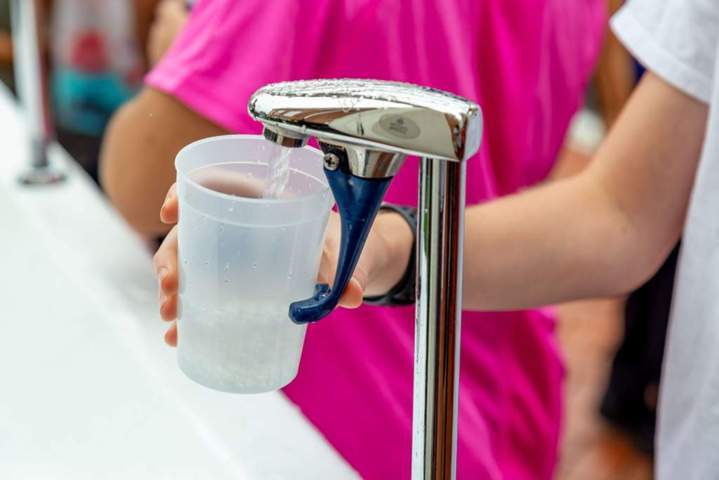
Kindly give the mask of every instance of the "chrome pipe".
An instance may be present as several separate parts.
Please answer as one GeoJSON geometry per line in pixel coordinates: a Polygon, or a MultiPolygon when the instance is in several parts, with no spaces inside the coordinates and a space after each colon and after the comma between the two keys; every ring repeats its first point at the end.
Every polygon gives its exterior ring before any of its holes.
{"type": "Polygon", "coordinates": [[[417,236],[417,295],[415,329],[414,388],[412,454],[412,480],[450,480],[456,477],[456,456],[462,291],[462,273],[466,164],[423,158],[421,163],[419,197],[419,218],[417,236]]]}
{"type": "Polygon", "coordinates": [[[40,0],[12,0],[11,7],[15,82],[20,104],[26,119],[31,142],[30,161],[29,169],[20,175],[20,180],[23,184],[32,185],[56,183],[64,179],[64,175],[51,169],[47,155],[47,148],[53,137],[53,131],[48,84],[49,74],[42,47],[47,17],[40,0]]]}

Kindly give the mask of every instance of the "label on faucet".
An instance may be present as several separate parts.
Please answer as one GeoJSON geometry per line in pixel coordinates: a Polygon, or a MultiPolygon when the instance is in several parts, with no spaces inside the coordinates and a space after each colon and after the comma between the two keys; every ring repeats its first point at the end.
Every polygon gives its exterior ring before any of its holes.
{"type": "Polygon", "coordinates": [[[398,138],[407,139],[413,139],[418,137],[421,132],[419,126],[412,120],[406,116],[401,114],[384,114],[379,121],[379,125],[384,132],[398,138]]]}

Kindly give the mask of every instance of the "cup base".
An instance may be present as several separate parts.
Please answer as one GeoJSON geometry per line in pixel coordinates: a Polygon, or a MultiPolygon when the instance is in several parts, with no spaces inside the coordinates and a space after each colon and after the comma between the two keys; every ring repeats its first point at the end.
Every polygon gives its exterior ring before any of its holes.
{"type": "Polygon", "coordinates": [[[194,366],[183,360],[182,356],[178,355],[178,365],[181,371],[191,380],[205,387],[218,391],[226,393],[243,394],[257,394],[273,392],[285,387],[295,379],[297,375],[297,369],[285,378],[280,379],[276,382],[271,384],[255,384],[247,382],[234,382],[229,379],[224,381],[217,377],[211,378],[197,370],[194,366]]]}

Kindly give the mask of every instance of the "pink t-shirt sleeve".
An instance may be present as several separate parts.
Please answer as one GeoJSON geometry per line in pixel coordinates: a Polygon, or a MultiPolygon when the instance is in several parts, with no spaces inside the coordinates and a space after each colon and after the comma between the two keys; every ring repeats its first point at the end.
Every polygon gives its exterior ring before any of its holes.
{"type": "MultiPolygon", "coordinates": [[[[262,85],[272,82],[302,78],[315,62],[317,48],[311,48],[319,40],[321,28],[314,15],[301,21],[300,3],[295,0],[242,0],[200,0],[196,5],[186,26],[169,51],[146,78],[146,84],[171,95],[196,112],[230,131],[246,133],[258,131],[259,127],[247,114],[247,103],[251,94],[262,85]]],[[[312,1],[319,8],[326,2],[312,1]]]]}

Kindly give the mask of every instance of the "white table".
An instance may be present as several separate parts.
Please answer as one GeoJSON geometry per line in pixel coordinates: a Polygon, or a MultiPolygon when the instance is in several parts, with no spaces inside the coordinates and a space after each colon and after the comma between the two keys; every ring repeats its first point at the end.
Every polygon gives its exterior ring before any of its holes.
{"type": "Polygon", "coordinates": [[[156,479],[334,479],[357,478],[353,471],[291,403],[279,393],[245,396],[218,393],[194,384],[183,376],[175,364],[175,352],[162,343],[164,327],[157,312],[157,288],[152,272],[150,253],[125,225],[92,184],[58,146],[51,151],[51,159],[70,175],[63,185],[29,188],[18,185],[17,174],[27,164],[29,152],[26,131],[6,89],[0,85],[0,479],[156,479]]]}

